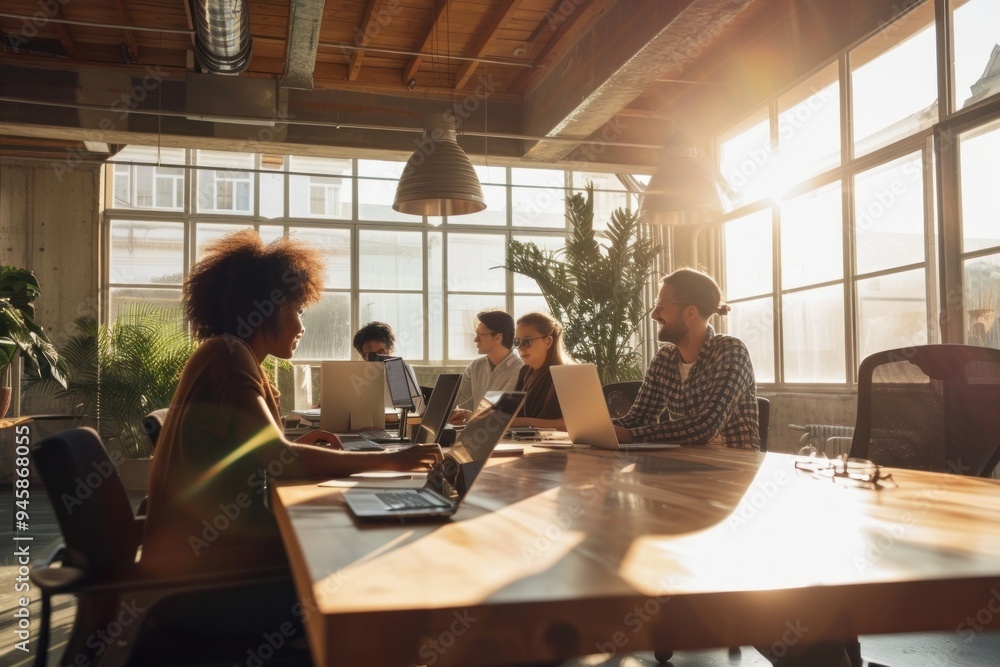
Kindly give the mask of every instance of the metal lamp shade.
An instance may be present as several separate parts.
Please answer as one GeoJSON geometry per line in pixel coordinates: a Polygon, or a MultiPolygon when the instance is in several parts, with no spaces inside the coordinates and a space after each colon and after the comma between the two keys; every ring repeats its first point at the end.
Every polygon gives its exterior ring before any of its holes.
{"type": "Polygon", "coordinates": [[[721,215],[729,209],[729,203],[715,176],[708,167],[705,160],[699,158],[697,146],[691,144],[674,144],[666,147],[660,167],[654,173],[644,192],[639,217],[649,224],[683,224],[690,220],[679,213],[688,212],[703,212],[721,215]]]}
{"type": "Polygon", "coordinates": [[[421,140],[405,166],[398,184],[392,208],[396,211],[408,214],[427,216],[454,216],[479,212],[487,208],[480,181],[468,157],[457,143],[453,119],[442,116],[429,129],[425,129],[421,140]]]}

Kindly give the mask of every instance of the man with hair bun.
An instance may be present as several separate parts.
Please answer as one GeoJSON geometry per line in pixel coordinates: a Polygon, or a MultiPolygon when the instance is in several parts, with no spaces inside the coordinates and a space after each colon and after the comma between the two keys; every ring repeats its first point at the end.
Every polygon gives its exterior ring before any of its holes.
{"type": "Polygon", "coordinates": [[[635,401],[628,413],[614,421],[620,442],[664,441],[686,444],[723,444],[730,447],[759,449],[758,419],[754,372],[747,348],[740,339],[716,333],[708,321],[714,315],[724,316],[731,308],[722,303],[720,288],[712,278],[703,272],[683,267],[665,277],[650,317],[660,325],[658,340],[665,344],[651,362],[635,401]]]}

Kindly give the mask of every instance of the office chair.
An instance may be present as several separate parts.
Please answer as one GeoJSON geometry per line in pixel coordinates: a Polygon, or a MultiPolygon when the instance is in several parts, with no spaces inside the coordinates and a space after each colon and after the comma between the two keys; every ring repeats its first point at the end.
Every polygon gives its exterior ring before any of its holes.
{"type": "Polygon", "coordinates": [[[639,381],[623,381],[604,385],[602,388],[607,405],[612,418],[620,417],[625,415],[631,407],[635,400],[642,383],[639,381]]]}
{"type": "MultiPolygon", "coordinates": [[[[86,664],[96,667],[126,664],[157,605],[177,595],[204,592],[218,595],[221,590],[290,580],[287,568],[270,568],[164,577],[145,574],[136,560],[145,520],[133,516],[127,494],[97,432],[89,428],[76,428],[54,434],[42,440],[30,456],[44,484],[64,540],[64,548],[53,557],[61,562],[61,567],[49,562],[33,567],[29,577],[42,593],[42,612],[35,667],[44,667],[49,643],[52,595],[73,593],[78,601],[73,627],[59,665],[86,664]],[[108,633],[108,628],[121,629],[112,642],[94,641],[108,633]],[[129,624],[118,621],[126,608],[131,615],[129,624]]],[[[232,644],[232,655],[239,657],[248,637],[232,644]]],[[[189,662],[197,662],[205,645],[193,646],[189,662]]],[[[167,647],[182,652],[188,637],[167,647]]]]}
{"type": "Polygon", "coordinates": [[[770,401],[766,398],[757,396],[758,412],[759,436],[760,443],[759,448],[761,452],[767,452],[767,445],[769,425],[770,401]]]}
{"type": "MultiPolygon", "coordinates": [[[[151,451],[155,451],[159,436],[170,408],[163,408],[151,412],[142,419],[142,424],[143,430],[147,435],[151,445],[151,451]]],[[[141,500],[137,510],[137,516],[146,516],[148,505],[148,495],[141,500]]]]}
{"type": "Polygon", "coordinates": [[[983,477],[990,477],[1000,459],[1000,362],[1000,350],[966,345],[940,344],[915,346],[874,353],[863,360],[859,369],[857,421],[850,450],[851,457],[871,460],[881,465],[983,477]]]}

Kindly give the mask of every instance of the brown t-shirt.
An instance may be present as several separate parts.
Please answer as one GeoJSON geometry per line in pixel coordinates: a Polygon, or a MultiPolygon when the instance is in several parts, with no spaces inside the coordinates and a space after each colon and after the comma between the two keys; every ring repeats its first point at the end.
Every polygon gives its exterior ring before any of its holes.
{"type": "Polygon", "coordinates": [[[204,341],[186,364],[154,453],[149,489],[149,503],[142,555],[143,567],[155,572],[180,573],[282,563],[285,559],[275,519],[265,506],[265,469],[273,475],[295,462],[293,454],[280,443],[278,432],[247,408],[262,396],[276,421],[280,413],[276,393],[245,341],[225,334],[204,341]]]}

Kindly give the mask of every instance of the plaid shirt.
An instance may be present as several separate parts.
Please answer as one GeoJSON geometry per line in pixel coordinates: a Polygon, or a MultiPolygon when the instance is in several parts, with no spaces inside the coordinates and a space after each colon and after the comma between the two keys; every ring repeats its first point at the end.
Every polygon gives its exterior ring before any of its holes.
{"type": "Polygon", "coordinates": [[[661,348],[649,367],[635,401],[628,413],[615,421],[617,425],[630,429],[634,441],[664,441],[688,444],[705,444],[720,436],[728,447],[759,449],[759,429],[754,374],[748,350],[738,338],[716,334],[709,325],[707,337],[685,383],[681,381],[679,365],[681,358],[676,346],[668,344],[661,348]]]}

